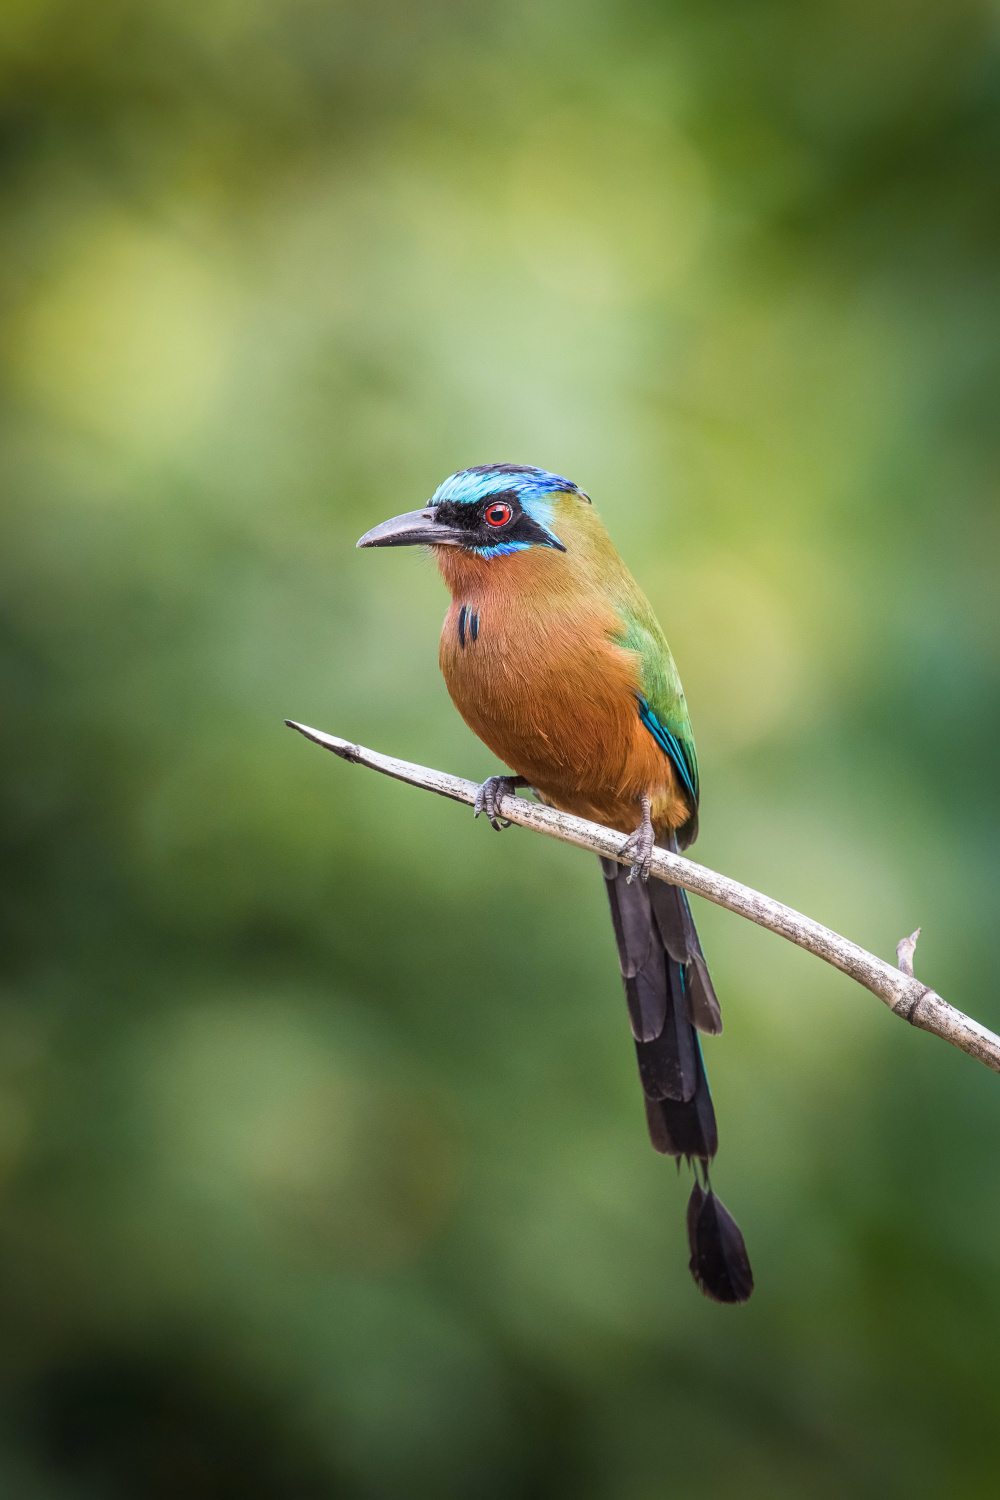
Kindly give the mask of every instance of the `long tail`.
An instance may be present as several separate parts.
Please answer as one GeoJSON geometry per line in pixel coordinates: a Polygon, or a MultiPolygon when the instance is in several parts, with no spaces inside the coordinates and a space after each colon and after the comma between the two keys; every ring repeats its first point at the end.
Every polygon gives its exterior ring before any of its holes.
{"type": "Polygon", "coordinates": [[[636,1049],[650,1137],[656,1151],[694,1163],[695,1179],[687,1214],[691,1272],[700,1289],[711,1299],[729,1304],[746,1301],[753,1289],[753,1276],[740,1229],[711,1188],[707,1171],[718,1145],[715,1115],[697,1031],[716,1034],[722,1030],[720,1010],[684,890],[657,880],[627,884],[628,869],[614,861],[601,858],[636,1049]]]}

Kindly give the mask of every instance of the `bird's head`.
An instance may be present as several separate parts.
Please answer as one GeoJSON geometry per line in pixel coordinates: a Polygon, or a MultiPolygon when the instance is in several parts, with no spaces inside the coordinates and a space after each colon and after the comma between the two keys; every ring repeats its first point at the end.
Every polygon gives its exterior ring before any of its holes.
{"type": "Polygon", "coordinates": [[[357,543],[358,548],[416,545],[457,548],[487,560],[540,547],[567,551],[557,531],[556,504],[569,497],[589,504],[589,497],[567,478],[533,467],[501,463],[473,467],[457,472],[442,483],[425,507],[393,518],[367,532],[357,543]]]}

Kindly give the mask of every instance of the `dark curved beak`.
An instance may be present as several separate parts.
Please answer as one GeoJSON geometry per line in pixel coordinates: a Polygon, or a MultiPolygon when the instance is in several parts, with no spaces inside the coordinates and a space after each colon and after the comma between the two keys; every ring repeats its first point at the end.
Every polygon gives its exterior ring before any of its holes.
{"type": "Polygon", "coordinates": [[[402,546],[413,545],[462,546],[466,540],[461,531],[436,520],[433,507],[406,513],[388,520],[366,532],[356,544],[358,548],[402,546]]]}

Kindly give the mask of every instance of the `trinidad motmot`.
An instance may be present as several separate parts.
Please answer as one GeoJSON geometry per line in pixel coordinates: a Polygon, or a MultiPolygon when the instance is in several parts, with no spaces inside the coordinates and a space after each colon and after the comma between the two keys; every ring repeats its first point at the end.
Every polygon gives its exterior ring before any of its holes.
{"type": "Polygon", "coordinates": [[[687,1215],[692,1275],[705,1294],[720,1302],[745,1302],[754,1285],[741,1231],[710,1187],[708,1170],[717,1148],[716,1121],[697,1032],[721,1032],[719,1007],[684,890],[647,877],[654,845],[683,850],[696,839],[700,779],[689,716],[676,666],[650,605],[624,565],[588,496],[569,480],[538,468],[493,463],[460,471],[443,482],[425,507],[386,521],[359,539],[359,548],[427,545],[453,597],[440,638],[439,661],[450,695],[466,723],[515,774],[488,778],[474,806],[500,829],[499,799],[517,786],[530,787],[543,803],[630,834],[622,853],[632,861],[631,872],[615,861],[602,859],[652,1143],[656,1150],[694,1164],[695,1178],[687,1215]]]}

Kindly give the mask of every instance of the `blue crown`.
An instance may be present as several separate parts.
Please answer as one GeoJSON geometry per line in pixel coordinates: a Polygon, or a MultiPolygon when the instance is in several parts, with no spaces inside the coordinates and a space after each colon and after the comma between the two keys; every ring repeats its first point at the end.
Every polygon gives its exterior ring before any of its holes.
{"type": "Polygon", "coordinates": [[[459,471],[442,482],[429,503],[433,505],[446,501],[456,503],[474,503],[500,491],[515,490],[522,504],[528,499],[539,498],[558,492],[579,492],[575,483],[561,476],[538,468],[505,463],[476,466],[459,471]]]}

